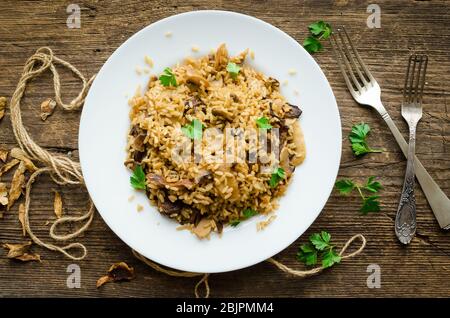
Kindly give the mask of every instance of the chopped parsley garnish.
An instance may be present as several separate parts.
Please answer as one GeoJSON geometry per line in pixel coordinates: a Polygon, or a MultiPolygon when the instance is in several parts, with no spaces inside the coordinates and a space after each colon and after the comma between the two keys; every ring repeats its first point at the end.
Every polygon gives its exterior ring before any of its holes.
{"type": "Polygon", "coordinates": [[[130,177],[130,183],[133,188],[141,190],[145,190],[146,188],[146,177],[142,167],[139,165],[137,165],[134,170],[133,173],[130,177]]]}
{"type": "Polygon", "coordinates": [[[278,167],[272,174],[269,183],[271,188],[275,188],[281,180],[285,179],[286,175],[284,169],[280,167],[278,167]]]}
{"type": "Polygon", "coordinates": [[[332,31],[331,25],[330,24],[323,21],[318,21],[314,23],[313,23],[308,26],[308,28],[312,35],[320,40],[321,39],[326,39],[331,35],[332,31]]]}
{"type": "Polygon", "coordinates": [[[309,238],[309,243],[300,246],[297,255],[297,259],[301,262],[308,266],[316,265],[318,259],[319,253],[322,259],[321,263],[323,268],[328,268],[340,262],[342,258],[339,254],[334,251],[334,247],[331,243],[331,235],[325,231],[321,231],[320,233],[316,233],[312,234],[309,238]]]}
{"type": "Polygon", "coordinates": [[[256,120],[256,122],[257,126],[262,129],[266,129],[267,130],[272,128],[271,124],[269,123],[269,119],[265,117],[262,117],[256,120]]]}
{"type": "Polygon", "coordinates": [[[199,120],[195,119],[193,119],[190,124],[186,125],[181,128],[182,132],[189,138],[198,140],[202,138],[202,130],[204,126],[199,120]]]}
{"type": "Polygon", "coordinates": [[[245,209],[242,214],[244,216],[239,219],[234,220],[230,221],[230,225],[233,227],[235,227],[241,223],[241,221],[248,219],[258,214],[258,212],[252,209],[248,208],[249,209],[245,209]]]}
{"type": "Polygon", "coordinates": [[[322,49],[322,44],[320,41],[328,38],[332,33],[332,29],[330,24],[323,21],[318,21],[309,25],[308,28],[311,34],[311,35],[306,38],[303,43],[303,47],[311,54],[318,52],[322,49]]]}
{"type": "Polygon", "coordinates": [[[379,181],[375,181],[375,177],[370,176],[364,185],[356,183],[349,179],[345,179],[339,180],[335,183],[336,188],[338,189],[341,194],[346,195],[351,193],[356,188],[362,200],[362,205],[360,209],[360,212],[365,215],[371,212],[380,212],[380,202],[378,201],[379,197],[378,195],[371,195],[366,197],[363,193],[363,189],[364,190],[371,193],[376,193],[383,188],[379,181]]]}
{"type": "Polygon", "coordinates": [[[307,52],[311,53],[315,53],[321,50],[322,49],[322,45],[319,40],[311,36],[310,36],[306,38],[303,43],[303,47],[305,48],[307,52]]]}
{"type": "Polygon", "coordinates": [[[160,75],[159,79],[162,85],[168,87],[166,86],[171,86],[176,87],[177,85],[177,83],[175,75],[173,73],[171,68],[167,67],[166,69],[165,67],[163,74],[160,75]]]}
{"type": "Polygon", "coordinates": [[[237,63],[229,62],[226,68],[226,69],[230,75],[233,79],[236,79],[241,68],[241,67],[236,64],[237,63]]]}
{"type": "Polygon", "coordinates": [[[350,135],[349,133],[349,138],[351,145],[353,153],[357,156],[363,155],[367,153],[378,153],[384,151],[380,149],[373,149],[368,146],[366,139],[370,131],[370,126],[363,122],[353,126],[350,135]]]}

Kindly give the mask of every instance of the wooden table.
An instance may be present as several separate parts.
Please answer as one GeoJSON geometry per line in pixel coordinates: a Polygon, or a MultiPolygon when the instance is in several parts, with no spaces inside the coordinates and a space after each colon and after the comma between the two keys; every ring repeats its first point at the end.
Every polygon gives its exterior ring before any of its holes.
{"type": "MultiPolygon", "coordinates": [[[[450,195],[450,48],[450,3],[446,1],[375,1],[381,7],[381,29],[369,29],[366,25],[368,3],[364,1],[220,1],[216,0],[182,1],[75,1],[81,6],[81,29],[67,29],[67,1],[20,2],[0,1],[0,96],[11,97],[19,78],[24,62],[40,46],[50,46],[58,56],[71,62],[88,76],[95,74],[114,50],[131,35],[145,26],[162,18],[182,12],[205,9],[223,9],[245,13],[264,20],[280,28],[300,42],[307,37],[307,25],[322,18],[334,25],[345,24],[353,36],[362,56],[382,87],[384,103],[400,130],[406,135],[407,128],[400,114],[401,91],[408,54],[415,51],[426,51],[430,58],[423,117],[418,129],[417,156],[446,193],[450,195]]],[[[379,176],[385,188],[382,194],[382,212],[362,217],[358,211],[360,204],[357,194],[346,197],[333,193],[319,218],[303,236],[275,258],[290,266],[301,268],[295,257],[298,245],[306,240],[309,234],[323,229],[330,232],[339,247],[355,233],[363,233],[369,242],[362,254],[314,277],[301,280],[288,276],[265,262],[243,270],[210,276],[211,296],[220,297],[247,296],[301,297],[334,296],[340,297],[421,296],[450,296],[450,234],[440,230],[421,190],[417,189],[418,233],[409,247],[400,246],[394,234],[393,224],[405,169],[405,159],[383,121],[373,111],[358,106],[352,99],[339,72],[328,43],[323,51],[315,56],[331,84],[339,106],[343,128],[343,152],[339,177],[350,177],[362,181],[369,176],[379,176]],[[351,125],[362,121],[369,123],[372,128],[371,145],[385,148],[386,152],[357,159],[352,155],[347,138],[351,125]],[[381,269],[381,289],[369,289],[366,284],[368,264],[378,264],[381,269]]],[[[97,214],[90,229],[81,239],[89,251],[88,258],[77,263],[81,268],[81,289],[66,288],[67,266],[73,262],[59,254],[36,247],[36,251],[42,255],[42,262],[19,263],[5,258],[6,253],[0,248],[0,296],[113,296],[130,297],[193,296],[193,287],[198,279],[168,277],[149,268],[133,257],[129,248],[108,228],[97,214]],[[96,281],[113,262],[125,261],[136,268],[137,278],[129,283],[109,284],[100,289],[95,288],[96,281]]],[[[79,112],[69,112],[58,109],[45,123],[39,119],[39,105],[44,99],[54,96],[49,74],[32,84],[27,93],[22,109],[25,124],[37,143],[55,152],[64,153],[71,152],[77,157],[79,112]]],[[[53,218],[52,189],[62,191],[66,213],[81,214],[86,210],[86,190],[76,187],[58,187],[47,177],[41,177],[34,187],[31,215],[32,223],[37,235],[47,238],[49,229],[46,221],[53,218]]],[[[16,206],[0,220],[0,242],[23,242],[16,206]]],[[[0,145],[9,149],[16,146],[8,111],[0,126],[0,145]]],[[[64,100],[74,97],[80,86],[69,74],[62,74],[64,100]]],[[[2,179],[9,183],[11,173],[2,179]]]]}

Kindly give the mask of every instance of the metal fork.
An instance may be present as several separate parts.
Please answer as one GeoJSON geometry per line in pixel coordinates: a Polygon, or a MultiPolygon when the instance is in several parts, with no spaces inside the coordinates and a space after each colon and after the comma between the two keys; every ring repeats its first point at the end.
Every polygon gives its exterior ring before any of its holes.
{"type": "MultiPolygon", "coordinates": [[[[387,112],[381,101],[381,90],[379,85],[366,66],[352,43],[344,27],[336,29],[330,39],[333,50],[346,83],[349,90],[354,99],[360,104],[372,107],[380,114],[387,124],[405,156],[407,156],[408,150],[408,145],[400,132],[387,112]]],[[[442,229],[450,229],[450,200],[432,178],[420,162],[416,156],[414,160],[415,173],[424,193],[439,224],[442,229]]]]}
{"type": "Polygon", "coordinates": [[[414,190],[415,183],[414,162],[415,150],[416,128],[418,123],[422,116],[422,102],[423,90],[425,82],[425,77],[428,60],[427,55],[416,55],[414,54],[409,57],[403,92],[403,101],[401,111],[403,117],[408,124],[409,128],[409,140],[408,147],[407,164],[403,188],[395,220],[395,233],[402,244],[409,244],[414,236],[416,231],[416,206],[414,190]]]}

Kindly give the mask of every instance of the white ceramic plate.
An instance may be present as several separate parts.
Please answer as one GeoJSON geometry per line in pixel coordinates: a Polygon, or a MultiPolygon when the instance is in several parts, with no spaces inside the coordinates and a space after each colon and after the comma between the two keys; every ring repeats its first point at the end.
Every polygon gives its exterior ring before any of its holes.
{"type": "Polygon", "coordinates": [[[274,26],[252,17],[236,13],[220,11],[196,11],[169,17],[148,26],[131,37],[115,51],[100,70],[88,94],[82,114],[79,135],[79,147],[82,170],[88,190],[99,212],[107,224],[126,244],[151,260],[175,269],[197,272],[221,272],[235,270],[256,264],[276,254],[294,242],[311,224],[318,216],[330,195],[339,168],[341,149],[341,127],[339,114],[335,99],[326,77],[314,60],[294,39],[274,26]],[[161,215],[149,203],[144,193],[133,190],[129,183],[130,172],[124,167],[126,136],[129,125],[127,95],[132,96],[138,86],[144,87],[149,75],[136,75],[136,66],[144,67],[144,56],[148,54],[156,63],[150,73],[159,75],[165,67],[174,65],[187,56],[201,56],[209,53],[212,48],[216,48],[222,43],[226,43],[231,56],[247,48],[255,51],[255,60],[246,60],[259,70],[281,82],[288,80],[288,85],[282,85],[282,92],[289,102],[300,106],[303,112],[300,119],[306,143],[307,155],[303,164],[296,169],[293,180],[276,213],[277,217],[265,230],[257,232],[256,223],[266,218],[262,216],[254,217],[234,228],[226,226],[222,237],[213,234],[210,240],[200,240],[187,231],[176,231],[178,224],[161,215]],[[137,213],[136,204],[144,205],[144,211],[137,213]],[[195,45],[201,50],[195,54],[190,50],[195,45]],[[298,71],[294,76],[288,74],[290,68],[298,71]],[[128,199],[133,193],[137,197],[130,203],[128,199]],[[166,32],[173,32],[171,37],[164,36],[166,32]]]}

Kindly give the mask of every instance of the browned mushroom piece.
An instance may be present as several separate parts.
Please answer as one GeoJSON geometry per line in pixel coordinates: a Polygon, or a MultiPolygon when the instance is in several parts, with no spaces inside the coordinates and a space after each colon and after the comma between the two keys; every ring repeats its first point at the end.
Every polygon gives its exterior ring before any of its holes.
{"type": "Polygon", "coordinates": [[[217,50],[214,57],[215,63],[215,68],[216,70],[220,70],[226,67],[228,63],[228,52],[225,44],[221,44],[217,50]]]}
{"type": "Polygon", "coordinates": [[[192,231],[197,237],[201,239],[209,237],[209,235],[213,230],[217,228],[217,227],[214,220],[206,218],[203,218],[192,230],[192,231]]]}
{"type": "Polygon", "coordinates": [[[178,215],[182,210],[184,206],[184,204],[180,201],[171,202],[170,200],[166,200],[163,202],[158,201],[158,209],[160,213],[169,216],[176,214],[178,215]]]}
{"type": "Polygon", "coordinates": [[[294,166],[298,166],[299,165],[304,161],[305,157],[305,150],[304,137],[300,127],[298,121],[295,121],[293,127],[293,139],[295,146],[295,154],[291,160],[291,162],[294,166]]]}
{"type": "Polygon", "coordinates": [[[275,91],[279,88],[280,84],[279,81],[271,77],[269,77],[265,83],[266,88],[270,91],[269,92],[275,91]]]}
{"type": "Polygon", "coordinates": [[[193,110],[195,114],[196,110],[197,106],[202,105],[204,104],[202,100],[198,97],[197,96],[193,96],[184,102],[185,110],[185,112],[191,109],[193,109],[193,110]]]}
{"type": "Polygon", "coordinates": [[[285,118],[299,118],[302,113],[302,111],[298,106],[294,105],[288,103],[287,105],[291,108],[290,109],[289,111],[285,113],[285,118]]]}
{"type": "Polygon", "coordinates": [[[186,73],[186,81],[190,83],[192,83],[199,86],[203,85],[204,87],[208,87],[209,85],[209,83],[206,78],[203,77],[201,73],[197,70],[189,67],[186,73]]]}
{"type": "Polygon", "coordinates": [[[157,188],[163,188],[167,186],[177,188],[185,187],[183,188],[189,189],[193,187],[194,183],[191,181],[187,179],[182,179],[178,181],[172,182],[166,181],[163,176],[151,173],[147,175],[147,182],[149,185],[153,185],[157,188]]]}
{"type": "Polygon", "coordinates": [[[230,122],[233,121],[234,117],[231,113],[224,109],[222,108],[216,107],[211,110],[211,111],[213,115],[221,117],[225,119],[230,122]]]}
{"type": "Polygon", "coordinates": [[[236,94],[232,93],[231,92],[230,96],[233,101],[233,102],[238,103],[240,103],[240,99],[239,98],[236,94]]]}
{"type": "Polygon", "coordinates": [[[207,170],[201,170],[197,176],[195,178],[195,183],[201,185],[205,183],[213,178],[211,172],[207,170]]]}
{"type": "Polygon", "coordinates": [[[133,148],[138,151],[142,152],[145,150],[144,145],[144,141],[146,137],[146,135],[142,133],[141,133],[135,137],[133,143],[133,148]]]}

